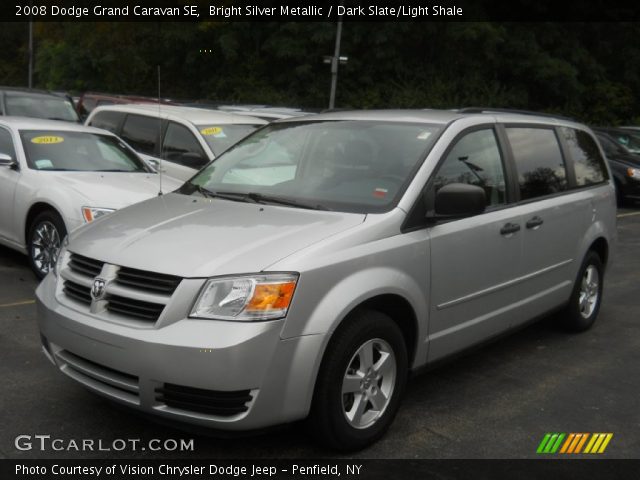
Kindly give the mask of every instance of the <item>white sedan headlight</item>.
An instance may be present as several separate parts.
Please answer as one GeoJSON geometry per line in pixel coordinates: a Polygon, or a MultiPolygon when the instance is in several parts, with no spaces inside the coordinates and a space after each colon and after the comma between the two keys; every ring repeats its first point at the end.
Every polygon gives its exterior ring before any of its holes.
{"type": "Polygon", "coordinates": [[[190,313],[190,317],[195,318],[245,321],[262,320],[271,320],[285,317],[288,311],[298,279],[298,274],[266,274],[260,275],[215,278],[207,281],[190,313]]]}
{"type": "Polygon", "coordinates": [[[93,207],[82,207],[82,216],[85,223],[89,223],[107,214],[116,211],[113,209],[93,207]]]}

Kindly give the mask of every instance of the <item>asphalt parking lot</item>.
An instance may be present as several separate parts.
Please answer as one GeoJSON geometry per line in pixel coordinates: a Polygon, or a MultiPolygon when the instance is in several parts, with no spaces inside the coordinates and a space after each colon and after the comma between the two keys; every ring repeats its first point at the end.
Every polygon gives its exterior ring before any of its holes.
{"type": "MultiPolygon", "coordinates": [[[[546,432],[610,432],[614,435],[604,455],[608,458],[638,458],[640,449],[640,209],[620,210],[618,221],[619,244],[613,267],[608,271],[600,316],[592,331],[577,335],[566,334],[554,328],[552,318],[546,319],[497,342],[468,354],[412,380],[399,413],[388,434],[377,444],[351,457],[361,458],[535,458],[537,446],[546,432]]],[[[0,377],[3,381],[0,408],[2,415],[0,434],[0,458],[151,458],[161,456],[199,458],[316,458],[336,455],[316,446],[298,425],[244,438],[220,439],[194,435],[151,422],[92,394],[55,370],[41,353],[33,298],[37,281],[29,269],[26,258],[0,246],[0,377]],[[66,440],[100,439],[108,445],[115,439],[194,439],[194,452],[100,451],[93,452],[17,450],[14,443],[16,436],[46,434],[66,440]]]]}

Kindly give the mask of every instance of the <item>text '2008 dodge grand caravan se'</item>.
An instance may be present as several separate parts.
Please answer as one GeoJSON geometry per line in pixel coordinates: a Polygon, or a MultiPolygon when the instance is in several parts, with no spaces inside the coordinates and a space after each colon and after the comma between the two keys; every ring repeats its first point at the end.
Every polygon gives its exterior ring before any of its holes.
{"type": "Polygon", "coordinates": [[[39,322],[46,354],[61,371],[87,387],[120,403],[169,419],[227,430],[254,429],[308,417],[319,438],[341,450],[361,448],[382,436],[398,409],[408,372],[518,326],[560,306],[563,326],[578,331],[590,328],[599,313],[605,268],[615,241],[615,191],[601,152],[589,128],[566,120],[521,114],[426,111],[339,112],[276,122],[247,137],[202,170],[178,191],[120,210],[70,234],[56,266],[37,289],[39,322]]]}

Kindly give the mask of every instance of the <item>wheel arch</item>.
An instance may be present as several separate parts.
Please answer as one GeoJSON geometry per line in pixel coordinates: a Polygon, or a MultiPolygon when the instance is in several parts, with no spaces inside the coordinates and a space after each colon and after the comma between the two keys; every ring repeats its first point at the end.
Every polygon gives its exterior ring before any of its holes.
{"type": "Polygon", "coordinates": [[[594,240],[590,245],[587,251],[593,251],[598,254],[602,262],[604,268],[607,266],[609,257],[609,245],[606,239],[601,236],[594,240]]]}
{"type": "Polygon", "coordinates": [[[37,216],[43,212],[47,211],[51,211],[58,215],[67,229],[68,231],[68,226],[65,224],[63,215],[61,213],[56,207],[49,203],[42,201],[40,201],[33,204],[29,209],[26,216],[25,221],[23,228],[24,238],[25,244],[28,248],[29,240],[29,231],[34,220],[37,216]]]}

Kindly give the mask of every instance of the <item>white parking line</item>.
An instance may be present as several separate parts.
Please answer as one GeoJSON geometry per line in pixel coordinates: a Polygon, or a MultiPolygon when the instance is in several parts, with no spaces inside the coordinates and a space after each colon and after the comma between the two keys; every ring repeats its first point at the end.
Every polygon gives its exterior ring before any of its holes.
{"type": "Polygon", "coordinates": [[[26,305],[35,304],[35,299],[31,299],[31,300],[20,301],[11,303],[4,304],[0,304],[0,308],[8,307],[12,307],[26,305]]]}
{"type": "Polygon", "coordinates": [[[617,215],[617,218],[621,218],[625,217],[634,216],[640,215],[640,211],[636,212],[632,212],[628,213],[620,214],[617,215]]]}

